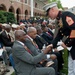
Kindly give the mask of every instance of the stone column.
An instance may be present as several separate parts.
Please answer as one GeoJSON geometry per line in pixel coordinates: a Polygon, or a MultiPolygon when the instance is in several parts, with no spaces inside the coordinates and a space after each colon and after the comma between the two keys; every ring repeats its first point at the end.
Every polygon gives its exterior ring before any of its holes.
{"type": "Polygon", "coordinates": [[[33,17],[33,0],[31,0],[31,17],[33,17]]]}

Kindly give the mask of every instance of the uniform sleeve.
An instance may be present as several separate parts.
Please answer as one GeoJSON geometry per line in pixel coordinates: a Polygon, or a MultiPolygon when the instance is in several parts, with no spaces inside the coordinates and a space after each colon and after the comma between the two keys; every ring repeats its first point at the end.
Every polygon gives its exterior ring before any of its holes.
{"type": "Polygon", "coordinates": [[[69,38],[75,38],[75,15],[74,14],[70,12],[66,12],[65,14],[64,12],[63,19],[63,23],[66,25],[63,25],[67,27],[68,30],[69,28],[71,31],[69,35],[69,38]]]}
{"type": "Polygon", "coordinates": [[[69,37],[64,41],[66,42],[64,42],[67,47],[69,47],[73,46],[74,42],[75,44],[75,39],[73,38],[69,38],[69,37]]]}
{"type": "Polygon", "coordinates": [[[69,12],[66,16],[66,21],[67,25],[71,30],[75,30],[75,15],[69,12]]]}
{"type": "Polygon", "coordinates": [[[62,28],[60,28],[55,38],[52,42],[53,46],[53,48],[56,48],[57,46],[58,41],[60,41],[63,37],[64,36],[62,32],[61,34],[62,28]]]}
{"type": "Polygon", "coordinates": [[[68,15],[70,16],[66,16],[66,21],[68,25],[69,29],[71,29],[70,36],[68,37],[73,38],[75,38],[75,16],[73,16],[73,14],[68,15]]]}

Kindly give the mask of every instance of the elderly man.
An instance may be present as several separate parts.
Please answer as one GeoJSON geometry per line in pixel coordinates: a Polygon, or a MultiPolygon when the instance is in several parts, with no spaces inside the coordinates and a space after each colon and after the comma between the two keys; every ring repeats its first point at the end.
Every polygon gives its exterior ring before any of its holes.
{"type": "Polygon", "coordinates": [[[4,46],[11,47],[12,47],[13,43],[11,40],[10,31],[11,30],[11,26],[10,25],[6,25],[5,28],[5,29],[1,34],[1,40],[4,46]]]}
{"type": "Polygon", "coordinates": [[[45,50],[41,53],[35,56],[33,56],[29,53],[27,48],[24,44],[25,39],[26,37],[26,33],[22,30],[17,30],[15,33],[15,37],[16,41],[14,43],[13,48],[12,46],[13,51],[12,51],[15,64],[15,68],[17,72],[17,75],[55,75],[55,72],[53,68],[51,67],[44,67],[40,68],[36,67],[36,64],[41,61],[45,59],[46,59],[46,54],[51,50],[50,46],[47,46],[46,50],[45,50]]]}
{"type": "MultiPolygon", "coordinates": [[[[27,37],[32,43],[35,47],[33,47],[30,43],[26,43],[26,44],[29,49],[32,49],[32,52],[36,55],[39,53],[35,54],[36,49],[37,51],[41,51],[40,50],[37,46],[36,42],[34,40],[37,34],[37,32],[36,28],[32,27],[29,27],[27,31],[27,36],[26,34],[27,37]],[[29,45],[29,46],[28,47],[28,45],[29,45]],[[30,47],[31,45],[31,48],[30,47]]],[[[50,55],[49,58],[54,59],[52,60],[56,59],[56,56],[55,55],[50,55]]]]}
{"type": "MultiPolygon", "coordinates": [[[[38,55],[41,51],[42,53],[42,50],[38,48],[38,46],[34,40],[37,34],[37,32],[36,28],[32,27],[29,27],[27,31],[27,38],[29,39],[26,39],[25,44],[31,51],[33,53],[30,53],[34,56],[38,55]]],[[[57,68],[58,68],[57,64],[56,55],[52,54],[48,54],[46,55],[47,57],[47,61],[40,65],[45,66],[47,65],[45,64],[49,61],[54,61],[54,64],[49,66],[53,66],[55,68],[56,74],[57,75],[57,68]]],[[[38,63],[38,65],[39,65],[39,64],[38,63]]]]}
{"type": "Polygon", "coordinates": [[[52,19],[55,19],[56,18],[58,22],[58,26],[60,27],[57,35],[52,44],[54,49],[56,47],[58,40],[59,42],[61,38],[62,39],[65,35],[67,37],[67,41],[65,43],[66,46],[72,47],[69,52],[69,65],[68,63],[69,66],[68,71],[69,69],[68,74],[69,75],[75,75],[75,15],[72,13],[67,11],[63,12],[59,11],[59,10],[56,3],[55,2],[48,4],[44,6],[44,10],[46,11],[47,15],[48,16],[52,19]]]}
{"type": "Polygon", "coordinates": [[[7,52],[8,56],[12,53],[11,46],[12,48],[13,42],[12,43],[10,33],[11,27],[10,25],[6,25],[5,28],[5,29],[1,34],[1,41],[3,45],[3,48],[4,46],[7,52]]]}

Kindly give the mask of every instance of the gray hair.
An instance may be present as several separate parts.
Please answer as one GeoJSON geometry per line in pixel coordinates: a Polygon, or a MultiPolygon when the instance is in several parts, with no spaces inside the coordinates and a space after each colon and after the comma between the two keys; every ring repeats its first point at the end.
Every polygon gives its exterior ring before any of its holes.
{"type": "Polygon", "coordinates": [[[33,32],[37,29],[34,27],[28,27],[27,32],[28,33],[33,32]]]}
{"type": "Polygon", "coordinates": [[[41,30],[41,26],[37,26],[35,27],[37,31],[41,30]]]}
{"type": "Polygon", "coordinates": [[[11,27],[8,23],[5,27],[5,29],[10,29],[11,27]]]}
{"type": "Polygon", "coordinates": [[[15,32],[15,36],[16,40],[20,35],[21,37],[23,33],[27,34],[22,30],[16,30],[15,32]]]}

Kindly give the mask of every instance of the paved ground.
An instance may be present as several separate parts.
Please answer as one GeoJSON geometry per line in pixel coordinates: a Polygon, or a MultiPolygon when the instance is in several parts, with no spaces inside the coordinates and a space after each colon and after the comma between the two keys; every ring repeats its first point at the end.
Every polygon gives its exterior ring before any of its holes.
{"type": "Polygon", "coordinates": [[[8,72],[4,75],[11,75],[14,71],[13,67],[11,66],[6,67],[11,71],[9,72],[8,72]]]}

